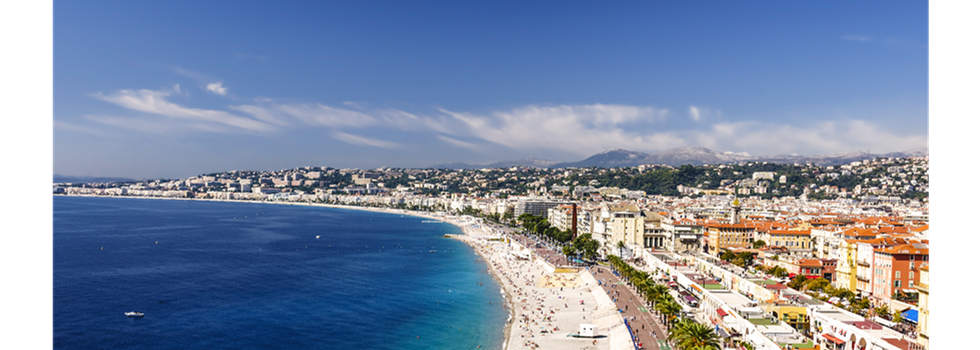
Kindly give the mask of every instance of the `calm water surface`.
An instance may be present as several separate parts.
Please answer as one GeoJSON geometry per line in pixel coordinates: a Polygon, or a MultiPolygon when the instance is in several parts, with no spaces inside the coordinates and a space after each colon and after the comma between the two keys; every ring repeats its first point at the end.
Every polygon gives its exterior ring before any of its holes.
{"type": "Polygon", "coordinates": [[[330,208],[265,204],[120,198],[54,197],[54,348],[59,349],[173,349],[206,348],[229,349],[254,348],[293,349],[476,349],[500,349],[507,313],[497,284],[473,250],[459,241],[441,237],[447,233],[460,233],[457,227],[441,223],[424,223],[417,217],[330,208]],[[122,314],[133,310],[146,313],[143,318],[128,318],[122,314]]]}

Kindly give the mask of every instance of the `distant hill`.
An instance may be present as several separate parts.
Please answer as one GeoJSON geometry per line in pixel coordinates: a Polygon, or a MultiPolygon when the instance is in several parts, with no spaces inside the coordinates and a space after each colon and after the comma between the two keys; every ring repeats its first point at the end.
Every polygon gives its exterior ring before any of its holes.
{"type": "Polygon", "coordinates": [[[513,161],[500,162],[484,165],[461,163],[452,163],[433,166],[428,168],[447,169],[465,169],[498,168],[517,166],[525,166],[539,168],[596,167],[630,167],[647,164],[661,164],[673,166],[688,165],[724,164],[753,161],[758,161],[785,164],[799,163],[801,164],[809,162],[821,166],[839,165],[862,160],[880,157],[891,157],[895,158],[928,156],[928,148],[913,149],[902,152],[894,152],[882,154],[873,154],[859,151],[825,155],[802,156],[798,155],[754,156],[745,153],[719,152],[703,147],[696,147],[674,148],[658,153],[651,154],[621,149],[614,149],[599,153],[580,161],[572,162],[558,162],[529,158],[513,161]]]}

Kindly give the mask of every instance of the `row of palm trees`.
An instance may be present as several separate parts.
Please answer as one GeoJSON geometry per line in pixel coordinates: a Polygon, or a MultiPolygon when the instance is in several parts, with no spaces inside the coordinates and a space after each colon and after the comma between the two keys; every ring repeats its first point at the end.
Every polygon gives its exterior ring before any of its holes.
{"type": "Polygon", "coordinates": [[[657,312],[663,324],[667,327],[668,335],[668,341],[673,344],[674,349],[681,350],[721,350],[720,338],[709,326],[698,323],[693,320],[680,317],[682,306],[676,302],[670,293],[670,289],[666,285],[653,281],[647,272],[637,270],[620,258],[615,256],[609,256],[609,261],[614,270],[618,271],[622,277],[629,285],[637,290],[645,300],[650,308],[657,312]]]}

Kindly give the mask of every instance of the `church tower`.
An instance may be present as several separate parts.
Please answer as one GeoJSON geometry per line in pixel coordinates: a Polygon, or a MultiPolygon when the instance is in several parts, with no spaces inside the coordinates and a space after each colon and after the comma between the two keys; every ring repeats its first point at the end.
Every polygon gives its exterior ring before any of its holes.
{"type": "Polygon", "coordinates": [[[738,224],[740,221],[739,217],[740,215],[740,208],[741,210],[740,204],[737,197],[737,188],[736,186],[735,199],[731,205],[731,214],[730,223],[733,224],[738,224]]]}

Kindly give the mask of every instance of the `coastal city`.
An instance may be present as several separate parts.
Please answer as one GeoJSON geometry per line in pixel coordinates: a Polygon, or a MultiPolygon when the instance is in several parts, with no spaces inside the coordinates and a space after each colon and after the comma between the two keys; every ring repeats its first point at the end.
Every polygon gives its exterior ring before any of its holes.
{"type": "Polygon", "coordinates": [[[182,179],[87,183],[54,183],[54,195],[164,198],[335,206],[415,214],[458,224],[494,271],[512,301],[509,348],[682,349],[705,343],[720,349],[926,349],[929,345],[929,169],[927,157],[875,158],[834,165],[751,162],[695,166],[654,164],[613,168],[538,168],[526,166],[472,169],[343,169],[307,167],[275,171],[229,171],[182,179]]]}
{"type": "Polygon", "coordinates": [[[12,187],[6,280],[0,348],[164,350],[187,349],[554,350],[922,350],[969,347],[970,323],[955,320],[966,308],[970,279],[953,277],[977,245],[968,232],[951,241],[948,231],[970,229],[969,129],[977,55],[966,44],[980,1],[702,2],[590,2],[304,1],[86,2],[55,0],[4,4],[9,65],[10,167],[41,172],[8,171],[12,187]]]}

